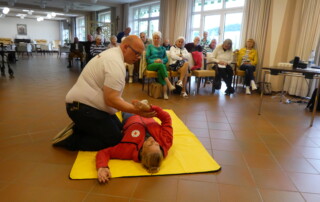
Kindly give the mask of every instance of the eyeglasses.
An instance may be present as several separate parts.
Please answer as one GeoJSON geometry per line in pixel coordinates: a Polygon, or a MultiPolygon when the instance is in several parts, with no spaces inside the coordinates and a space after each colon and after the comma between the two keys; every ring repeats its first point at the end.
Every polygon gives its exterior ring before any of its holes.
{"type": "Polygon", "coordinates": [[[135,53],[137,57],[141,57],[142,53],[141,53],[137,51],[129,45],[130,49],[135,53]]]}

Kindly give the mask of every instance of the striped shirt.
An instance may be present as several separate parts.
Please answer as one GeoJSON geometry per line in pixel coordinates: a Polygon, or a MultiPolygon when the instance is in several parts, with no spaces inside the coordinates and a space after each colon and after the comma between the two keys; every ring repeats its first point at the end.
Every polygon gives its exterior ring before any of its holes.
{"type": "Polygon", "coordinates": [[[93,57],[97,55],[103,51],[107,49],[106,48],[104,45],[100,45],[92,44],[90,48],[90,53],[92,56],[93,57]]]}

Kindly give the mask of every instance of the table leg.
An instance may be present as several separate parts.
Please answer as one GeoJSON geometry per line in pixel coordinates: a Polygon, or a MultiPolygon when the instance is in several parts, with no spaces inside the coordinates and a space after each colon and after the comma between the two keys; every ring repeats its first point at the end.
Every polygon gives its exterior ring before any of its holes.
{"type": "Polygon", "coordinates": [[[314,118],[316,111],[318,103],[320,88],[320,80],[317,82],[319,82],[316,94],[315,101],[313,109],[312,116],[310,124],[310,127],[314,126],[313,125],[314,118]]]}
{"type": "Polygon", "coordinates": [[[264,71],[263,80],[261,88],[260,100],[259,109],[258,115],[261,115],[262,104],[263,96],[264,87],[266,76],[266,72],[268,71],[264,71]]]}

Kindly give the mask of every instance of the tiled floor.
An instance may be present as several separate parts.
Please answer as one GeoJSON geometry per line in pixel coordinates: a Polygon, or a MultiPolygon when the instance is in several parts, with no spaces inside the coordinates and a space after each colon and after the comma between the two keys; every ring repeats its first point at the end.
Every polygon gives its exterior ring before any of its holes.
{"type": "Polygon", "coordinates": [[[112,179],[109,184],[101,185],[95,180],[69,180],[68,175],[77,153],[51,147],[50,139],[69,122],[64,106],[64,97],[75,81],[80,72],[78,68],[67,69],[66,57],[60,59],[55,56],[39,56],[23,57],[13,67],[15,74],[15,79],[0,78],[0,201],[161,201],[211,201],[232,201],[243,202],[264,201],[268,202],[283,201],[320,201],[320,118],[318,113],[316,117],[314,127],[309,128],[310,112],[304,110],[305,105],[278,103],[278,97],[266,96],[261,117],[257,115],[259,99],[258,94],[244,95],[243,89],[239,88],[239,93],[229,97],[218,91],[214,95],[210,94],[210,86],[202,88],[199,95],[194,95],[193,89],[190,98],[186,99],[172,95],[168,101],[152,99],[142,92],[140,83],[128,84],[124,93],[124,99],[149,99],[151,103],[167,108],[173,109],[184,122],[198,137],[208,151],[222,165],[222,170],[216,173],[154,177],[147,177],[112,179]]]}

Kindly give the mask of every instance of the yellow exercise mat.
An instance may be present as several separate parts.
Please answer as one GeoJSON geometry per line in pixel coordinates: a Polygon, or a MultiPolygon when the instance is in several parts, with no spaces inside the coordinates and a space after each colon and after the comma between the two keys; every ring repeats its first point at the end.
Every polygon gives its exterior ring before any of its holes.
{"type": "MultiPolygon", "coordinates": [[[[171,116],[173,123],[173,129],[174,133],[173,144],[168,153],[168,156],[164,159],[159,172],[152,175],[161,175],[182,174],[191,173],[214,172],[220,170],[220,165],[214,160],[196,137],[177,116],[172,110],[166,110],[171,116]]],[[[97,152],[87,152],[79,151],[79,152],[70,174],[70,179],[97,179],[97,173],[95,165],[95,157],[97,152]]],[[[150,174],[142,167],[140,163],[137,163],[131,160],[120,160],[112,159],[109,163],[110,170],[113,178],[122,177],[145,176],[150,176],[150,174]]]]}

